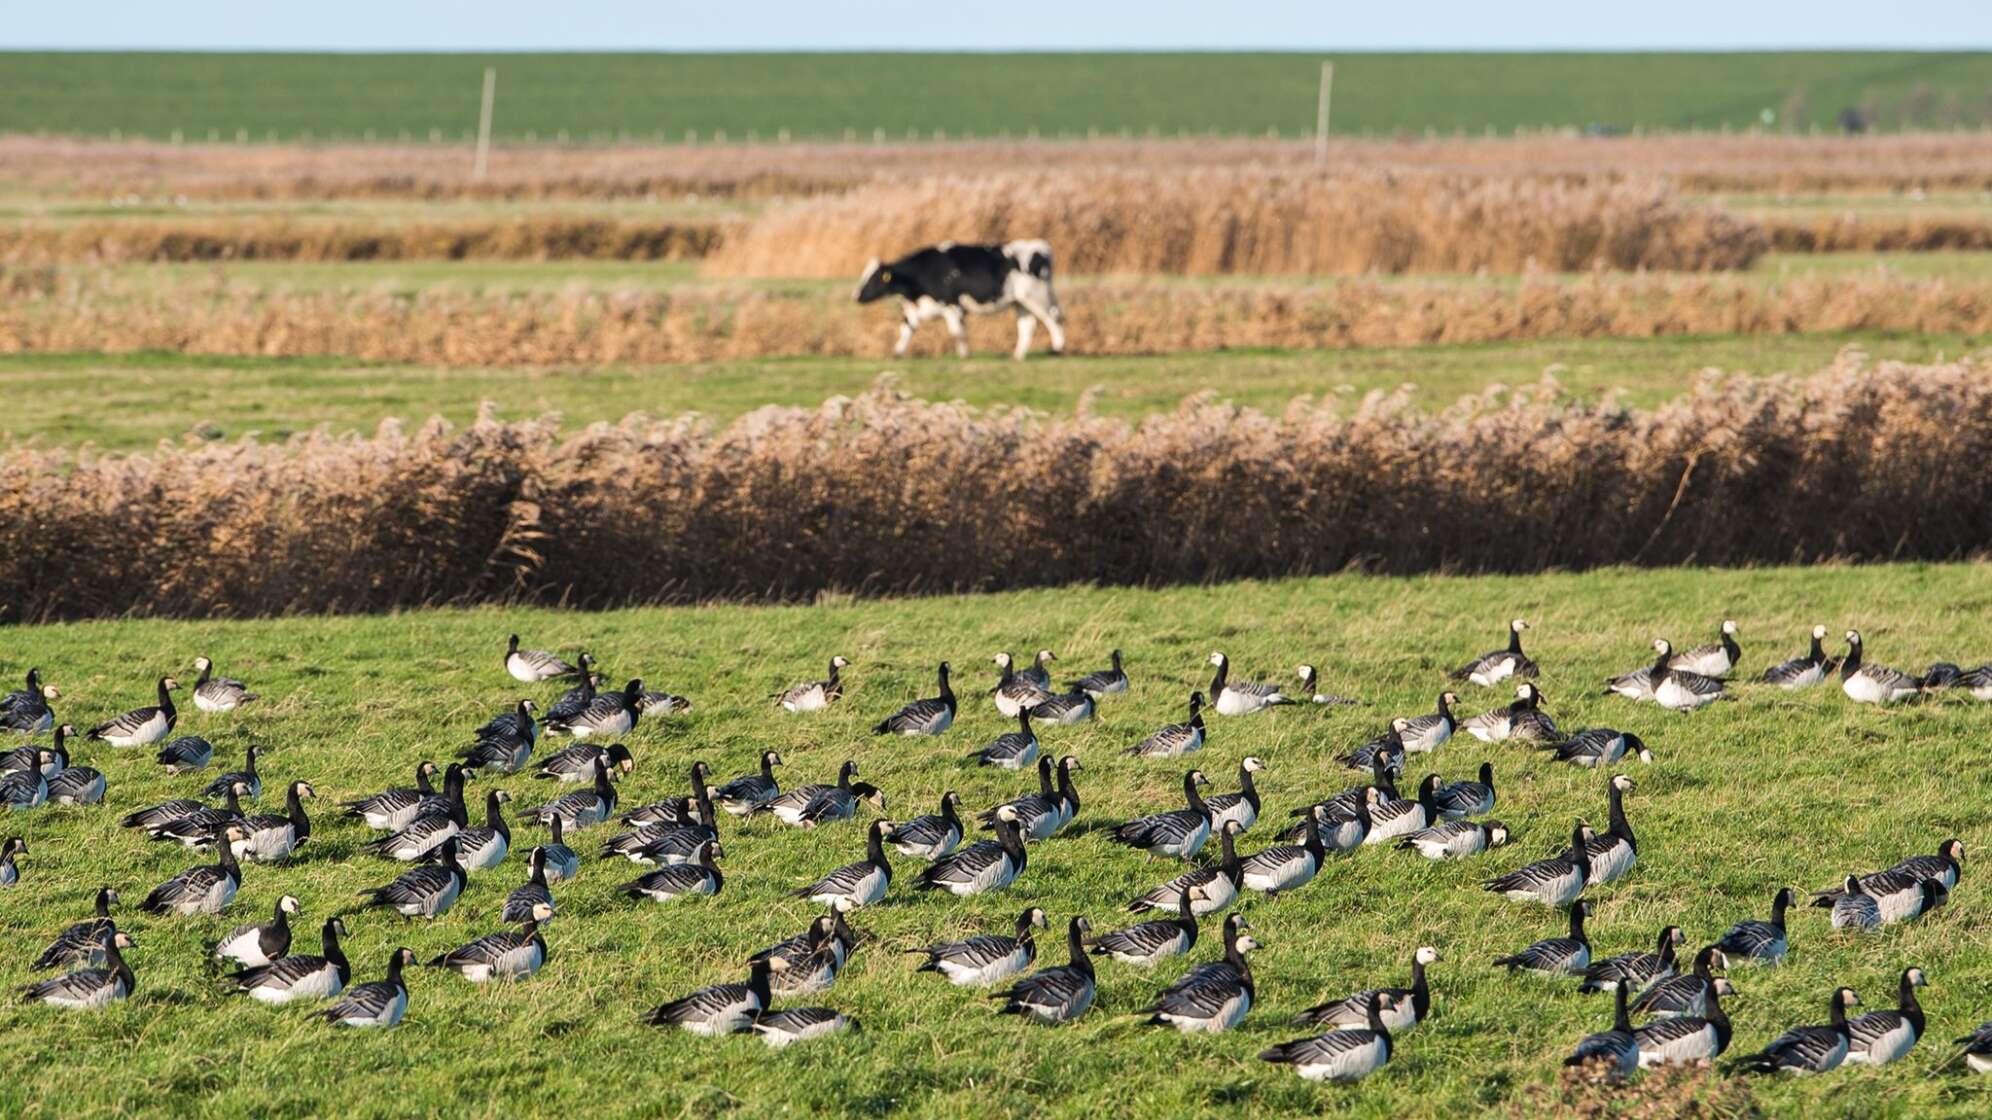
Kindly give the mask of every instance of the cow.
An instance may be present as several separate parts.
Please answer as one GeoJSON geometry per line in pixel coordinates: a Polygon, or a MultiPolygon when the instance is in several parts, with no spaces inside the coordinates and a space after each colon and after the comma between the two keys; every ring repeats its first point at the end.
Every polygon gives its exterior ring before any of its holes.
{"type": "Polygon", "coordinates": [[[1027,356],[1037,323],[1043,323],[1050,333],[1052,354],[1064,352],[1063,317],[1051,284],[1051,250],[1047,241],[1031,239],[980,245],[959,245],[948,241],[922,249],[886,264],[875,258],[868,263],[855,297],[863,305],[895,294],[900,300],[902,317],[894,354],[904,358],[916,327],[931,317],[943,317],[954,340],[959,358],[969,354],[964,321],[966,313],[986,313],[1014,307],[1017,317],[1017,343],[1012,357],[1021,361],[1027,356]]]}

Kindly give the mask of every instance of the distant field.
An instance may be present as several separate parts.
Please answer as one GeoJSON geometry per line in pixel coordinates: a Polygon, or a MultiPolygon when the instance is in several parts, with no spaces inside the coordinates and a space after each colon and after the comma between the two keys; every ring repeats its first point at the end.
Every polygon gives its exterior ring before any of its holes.
{"type": "Polygon", "coordinates": [[[1983,124],[1992,54],[1798,52],[1748,54],[1017,54],[571,55],[0,54],[0,132],[50,132],[232,138],[242,129],[253,139],[429,139],[432,130],[455,142],[476,126],[482,70],[500,69],[496,133],[505,140],[682,139],[687,131],[772,140],[785,128],[797,138],[887,134],[1062,135],[1198,132],[1295,135],[1313,130],[1319,61],[1331,56],[1337,64],[1333,129],[1349,133],[1509,130],[1550,125],[1665,128],[1754,126],[1766,108],[1782,114],[1780,125],[1831,127],[1838,111],[1859,105],[1883,128],[1983,124]]]}

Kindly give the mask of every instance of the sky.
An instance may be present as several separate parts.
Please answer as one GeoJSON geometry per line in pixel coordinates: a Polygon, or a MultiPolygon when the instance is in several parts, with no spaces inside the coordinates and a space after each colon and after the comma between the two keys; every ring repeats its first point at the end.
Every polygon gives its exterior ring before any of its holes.
{"type": "Polygon", "coordinates": [[[1898,5],[1862,0],[1673,0],[1663,5],[1561,0],[1418,2],[1258,0],[1012,0],[964,4],[938,0],[564,0],[344,0],[330,4],[274,0],[121,0],[116,4],[7,2],[0,49],[308,50],[415,51],[556,50],[695,51],[750,50],[1150,50],[1155,49],[1394,50],[1935,48],[1968,51],[1992,46],[1992,1],[1928,0],[1898,5]]]}

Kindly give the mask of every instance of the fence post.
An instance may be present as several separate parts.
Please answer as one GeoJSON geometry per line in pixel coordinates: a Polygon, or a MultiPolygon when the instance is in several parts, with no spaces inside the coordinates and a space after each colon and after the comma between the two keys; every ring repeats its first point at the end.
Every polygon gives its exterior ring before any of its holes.
{"type": "Polygon", "coordinates": [[[474,159],[473,178],[481,180],[486,176],[487,170],[495,95],[496,67],[487,67],[484,74],[478,134],[474,159]]]}
{"type": "Polygon", "coordinates": [[[1318,93],[1315,153],[1317,162],[1325,163],[1328,156],[1328,140],[1330,121],[1331,98],[1334,67],[1333,61],[1323,61],[1318,93]]]}

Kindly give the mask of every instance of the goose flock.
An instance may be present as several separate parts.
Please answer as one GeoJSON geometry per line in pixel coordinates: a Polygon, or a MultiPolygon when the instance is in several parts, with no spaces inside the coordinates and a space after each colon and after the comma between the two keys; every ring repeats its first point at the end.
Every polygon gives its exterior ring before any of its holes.
{"type": "MultiPolygon", "coordinates": [[[[1946,838],[1879,871],[1853,871],[1809,898],[1821,919],[1810,928],[1791,913],[1801,897],[1788,883],[1764,883],[1768,912],[1698,936],[1673,923],[1611,955],[1594,949],[1587,926],[1607,888],[1666,854],[1643,850],[1629,808],[1640,785],[1620,764],[1662,765],[1676,719],[1739,695],[1739,683],[1791,691],[1835,680],[1854,704],[1897,704],[1952,694],[1992,702],[1992,667],[1938,663],[1917,676],[1868,661],[1859,631],[1846,630],[1844,656],[1828,657],[1819,625],[1806,651],[1745,677],[1737,622],[1723,621],[1713,642],[1678,652],[1665,638],[1601,691],[1671,712],[1643,724],[1660,749],[1629,730],[1558,726],[1543,665],[1523,650],[1524,619],[1511,621],[1506,644],[1452,671],[1428,711],[1389,718],[1352,750],[1324,753],[1361,774],[1347,789],[1278,789],[1285,815],[1263,784],[1279,775],[1256,754],[1229,770],[1182,765],[1217,733],[1205,720],[1284,719],[1278,709],[1362,703],[1320,691],[1320,671],[1301,664],[1298,688],[1239,679],[1224,652],[1211,653],[1209,684],[1179,696],[1187,717],[1113,749],[1178,790],[1137,816],[1079,827],[1083,762],[1059,736],[1132,691],[1120,649],[1105,667],[1060,683],[1052,650],[1039,649],[1026,668],[1004,651],[986,700],[1009,729],[980,744],[955,728],[963,708],[948,661],[934,668],[934,694],[908,701],[870,727],[875,736],[961,737],[960,782],[1036,775],[1036,787],[978,809],[955,787],[919,796],[924,811],[900,821],[883,816],[900,799],[862,776],[892,756],[847,757],[791,785],[780,752],[763,750],[753,771],[717,779],[704,760],[690,760],[684,790],[633,806],[618,788],[650,758],[626,741],[692,702],[633,679],[609,689],[588,652],[571,661],[508,638],[501,665],[513,681],[562,691],[510,700],[445,762],[413,761],[413,783],[341,801],[334,828],[372,835],[348,861],[356,902],[340,913],[312,915],[285,886],[286,867],[313,850],[315,781],[272,772],[282,810],[255,811],[267,788],[255,744],[235,758],[206,735],[181,733],[175,676],[151,678],[157,701],[76,731],[52,706],[67,699],[35,669],[0,704],[0,727],[49,740],[0,751],[0,805],[21,814],[92,809],[113,799],[106,771],[77,764],[79,745],[141,750],[193,795],[121,810],[125,830],[204,860],[148,889],[136,908],[153,922],[212,922],[211,953],[226,989],[272,1007],[299,1003],[326,1024],[384,1029],[411,1009],[411,966],[479,983],[528,980],[548,965],[565,893],[580,890],[637,913],[678,913],[766,875],[731,858],[771,830],[817,830],[822,870],[781,892],[821,910],[803,930],[744,959],[737,970],[631,1015],[707,1038],[750,1032],[777,1049],[858,1029],[849,1009],[793,1002],[828,992],[869,935],[854,922],[864,908],[1008,892],[1028,901],[1044,846],[1096,831],[1127,879],[1127,925],[1025,905],[997,928],[903,949],[950,986],[980,990],[1000,1014],[1051,1026],[1086,1017],[1106,986],[1133,985],[1141,1023],[1185,1033],[1226,1033],[1262,1006],[1251,957],[1262,950],[1248,914],[1306,889],[1336,860],[1409,859],[1506,865],[1479,877],[1488,920],[1542,928],[1543,937],[1479,966],[1612,999],[1610,1026],[1574,1043],[1567,1062],[1625,1076],[1660,1065],[1716,1062],[1736,1041],[1724,1001],[1764,985],[1804,938],[1877,938],[1948,903],[1958,890],[1965,845],[1946,838]],[[1573,812],[1525,837],[1496,817],[1502,774],[1561,763],[1598,772],[1603,830],[1573,812]],[[506,926],[423,954],[397,946],[362,983],[344,949],[351,924],[400,919],[412,934],[471,894],[490,895],[506,926]],[[1411,782],[1413,756],[1435,756],[1458,732],[1514,747],[1513,763],[1446,780],[1436,769],[1411,782]],[[1205,958],[1168,986],[1142,984],[1139,973],[1173,958],[1205,958]],[[1467,688],[1513,690],[1478,714],[1460,713],[1467,688]],[[486,789],[478,816],[466,787],[519,777],[526,785],[486,789]],[[248,907],[267,918],[223,927],[216,917],[248,907]],[[588,863],[635,864],[634,878],[588,870],[588,863]],[[1062,927],[1065,943],[1040,956],[1039,939],[1062,927]],[[523,879],[496,874],[509,861],[524,865],[523,879]]],[[[1274,1014],[1308,1032],[1256,1055],[1309,1081],[1354,1081],[1380,1070],[1444,1004],[1433,982],[1441,945],[1408,952],[1408,981],[1303,1001],[1274,1014]]],[[[1794,1026],[1728,1063],[1736,1071],[1808,1073],[1900,1060],[1926,1033],[1924,969],[1905,963],[1892,1005],[1864,1013],[1852,987],[1825,992],[1826,1023],[1794,1026]]],[[[67,1009],[102,1009],[139,991],[143,933],[121,928],[116,911],[141,882],[99,887],[92,912],[50,932],[32,967],[58,974],[20,989],[24,1000],[67,1009]]],[[[779,719],[854,704],[849,659],[833,656],[826,674],[767,695],[779,719]]],[[[258,693],[195,658],[195,722],[258,703],[258,693]]],[[[21,835],[0,839],[0,889],[35,891],[34,853],[21,835]]],[[[1955,1061],[1992,1073],[1992,1022],[1959,1039],[1955,1061]]]]}

